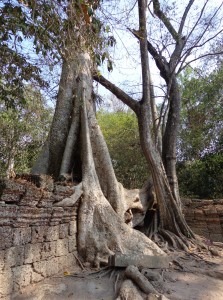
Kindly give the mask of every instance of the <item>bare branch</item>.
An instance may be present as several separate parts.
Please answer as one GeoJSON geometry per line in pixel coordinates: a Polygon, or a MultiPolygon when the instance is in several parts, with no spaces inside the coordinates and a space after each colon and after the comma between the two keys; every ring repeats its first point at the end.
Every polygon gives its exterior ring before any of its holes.
{"type": "Polygon", "coordinates": [[[92,78],[103,86],[110,91],[119,99],[125,104],[128,106],[137,114],[138,110],[138,102],[132,98],[122,90],[101,75],[100,76],[95,74],[92,78]]]}
{"type": "Polygon", "coordinates": [[[174,28],[170,21],[163,12],[160,8],[160,5],[159,0],[153,0],[153,4],[154,10],[155,15],[161,20],[176,42],[179,40],[179,36],[177,32],[174,28]]]}
{"type": "Polygon", "coordinates": [[[218,51],[220,52],[208,53],[204,54],[188,62],[182,67],[178,70],[177,74],[178,74],[183,70],[189,65],[193,62],[205,57],[212,56],[222,55],[223,53],[223,51],[218,51]]]}
{"type": "Polygon", "coordinates": [[[178,32],[179,35],[182,35],[182,31],[187,17],[189,11],[194,2],[194,0],[190,0],[184,12],[180,25],[178,32]]]}
{"type": "MultiPolygon", "coordinates": [[[[207,30],[209,27],[212,21],[220,9],[223,5],[223,2],[214,13],[207,24],[203,31],[195,42],[194,45],[196,45],[200,42],[204,35],[207,31],[207,30]]],[[[217,35],[221,32],[223,31],[221,29],[219,33],[217,33],[217,35]]],[[[209,40],[213,39],[214,38],[210,38],[209,40]]],[[[204,42],[203,46],[205,44],[204,42]]]]}
{"type": "Polygon", "coordinates": [[[206,0],[205,4],[203,6],[199,16],[196,22],[190,32],[187,36],[186,41],[187,42],[189,38],[199,23],[199,22],[201,19],[204,12],[206,6],[209,0],[206,0]]]}
{"type": "MultiPolygon", "coordinates": [[[[168,63],[166,60],[166,58],[159,54],[154,46],[147,40],[147,49],[148,51],[154,59],[157,66],[160,71],[162,77],[167,81],[168,79],[168,63]]],[[[137,31],[133,29],[128,28],[129,31],[139,40],[142,38],[139,31],[137,31]]]]}

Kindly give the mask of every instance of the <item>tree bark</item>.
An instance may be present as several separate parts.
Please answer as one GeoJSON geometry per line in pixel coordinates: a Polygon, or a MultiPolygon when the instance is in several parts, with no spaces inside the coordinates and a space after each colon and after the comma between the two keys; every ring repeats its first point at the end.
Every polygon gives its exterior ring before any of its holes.
{"type": "Polygon", "coordinates": [[[55,111],[51,127],[48,138],[37,161],[32,170],[32,174],[48,174],[52,176],[57,179],[59,175],[64,151],[69,130],[71,121],[71,115],[73,104],[73,96],[75,92],[76,88],[76,82],[78,79],[77,70],[77,62],[75,59],[71,59],[67,58],[69,59],[63,61],[61,77],[59,85],[59,89],[55,111]]]}
{"type": "MultiPolygon", "coordinates": [[[[91,121],[94,119],[92,104],[90,97],[90,90],[93,86],[85,83],[89,81],[85,78],[82,83],[83,87],[81,114],[81,131],[82,153],[83,195],[78,215],[78,251],[86,260],[93,263],[98,266],[101,260],[107,260],[108,256],[112,255],[117,251],[124,253],[142,253],[163,255],[163,252],[143,234],[134,230],[124,223],[122,213],[115,211],[102,191],[95,164],[94,156],[100,156],[100,153],[93,153],[93,146],[91,133],[93,126],[97,124],[91,121]]],[[[103,143],[99,143],[99,149],[102,149],[101,154],[104,155],[105,151],[103,143]]],[[[85,64],[89,71],[86,72],[91,80],[91,76],[88,63],[85,64]]],[[[102,168],[107,163],[106,156],[102,162],[102,168]]],[[[124,202],[123,196],[119,196],[119,201],[124,202]]],[[[102,169],[104,173],[107,169],[102,169]]],[[[108,170],[110,174],[112,172],[108,170]]]]}
{"type": "Polygon", "coordinates": [[[177,80],[175,75],[172,75],[169,97],[169,111],[167,121],[163,138],[162,160],[166,171],[167,176],[173,195],[180,209],[181,209],[181,203],[179,193],[178,181],[176,171],[176,147],[178,132],[180,121],[180,115],[181,97],[177,80]]]}

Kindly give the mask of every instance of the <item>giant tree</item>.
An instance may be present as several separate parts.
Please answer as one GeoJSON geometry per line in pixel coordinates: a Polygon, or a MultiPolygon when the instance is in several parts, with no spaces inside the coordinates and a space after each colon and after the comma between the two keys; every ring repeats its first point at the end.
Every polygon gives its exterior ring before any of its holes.
{"type": "MultiPolygon", "coordinates": [[[[185,235],[193,236],[184,221],[181,210],[176,172],[176,146],[178,130],[180,119],[181,96],[177,78],[177,74],[189,63],[188,59],[191,54],[203,48],[205,52],[200,52],[198,56],[192,58],[191,60],[196,60],[198,58],[221,53],[221,51],[216,53],[210,51],[206,44],[216,41],[222,37],[222,30],[217,20],[222,8],[222,4],[215,8],[207,15],[206,10],[209,1],[205,1],[203,5],[193,16],[193,22],[188,22],[188,16],[194,3],[193,0],[189,1],[183,12],[180,19],[176,21],[177,26],[173,26],[169,6],[165,12],[165,7],[161,8],[160,2],[156,0],[150,2],[153,6],[154,14],[151,13],[154,20],[158,20],[158,24],[157,28],[161,29],[160,37],[158,30],[154,30],[155,33],[154,40],[151,32],[148,36],[146,30],[146,19],[145,12],[147,9],[147,5],[146,1],[138,1],[140,9],[140,25],[139,30],[130,30],[140,42],[142,69],[143,92],[141,101],[137,102],[102,76],[95,75],[95,79],[112,92],[135,112],[138,118],[142,147],[147,158],[152,172],[159,210],[160,222],[160,232],[164,228],[174,232],[184,240],[181,233],[185,235]],[[153,117],[147,118],[152,112],[153,105],[151,93],[148,89],[150,82],[149,65],[146,50],[151,54],[160,72],[161,77],[165,80],[167,88],[167,102],[165,115],[167,115],[167,120],[164,127],[162,147],[162,158],[159,156],[158,149],[154,144],[152,134],[148,131],[153,117]],[[210,32],[213,27],[215,32],[210,32]],[[157,35],[160,38],[157,43],[157,35]]],[[[162,105],[161,114],[164,110],[162,105]]],[[[162,231],[165,236],[167,232],[162,231]]]]}
{"type": "MultiPolygon", "coordinates": [[[[193,234],[185,221],[179,206],[179,199],[169,183],[162,158],[159,151],[156,147],[150,130],[151,120],[151,92],[149,88],[150,84],[146,22],[146,1],[139,0],[139,35],[141,59],[142,63],[143,95],[141,101],[136,101],[121,90],[109,82],[102,76],[98,76],[96,69],[97,58],[103,46],[101,34],[103,25],[97,18],[95,12],[100,5],[99,1],[69,1],[61,3],[59,0],[50,2],[40,1],[30,1],[29,4],[34,23],[43,23],[47,28],[47,36],[43,35],[43,25],[38,27],[40,34],[35,37],[38,48],[42,51],[49,46],[48,40],[54,44],[61,58],[62,69],[55,112],[51,128],[46,142],[32,172],[36,174],[47,174],[56,179],[65,179],[74,174],[81,182],[75,189],[82,193],[78,216],[78,251],[87,260],[96,264],[116,251],[127,253],[155,253],[162,254],[164,253],[143,234],[132,229],[131,224],[137,225],[139,221],[132,213],[140,212],[143,218],[148,207],[149,185],[145,186],[140,192],[136,191],[130,193],[117,181],[107,147],[97,122],[95,114],[93,96],[93,77],[109,89],[135,112],[138,118],[139,129],[142,148],[150,166],[155,192],[154,203],[158,208],[160,223],[156,224],[155,233],[171,240],[174,246],[180,245],[184,248],[189,245],[187,238],[194,238],[193,234]]],[[[172,117],[179,117],[173,113],[172,117]]],[[[172,144],[172,150],[176,146],[172,144]]]]}
{"type": "Polygon", "coordinates": [[[103,259],[117,251],[124,253],[151,253],[163,254],[162,250],[144,235],[130,226],[132,222],[132,209],[140,212],[144,210],[141,201],[147,202],[147,189],[130,193],[117,181],[107,147],[97,122],[94,108],[93,93],[93,73],[96,61],[95,50],[100,42],[100,22],[95,15],[95,11],[99,5],[99,1],[69,1],[65,8],[66,16],[64,27],[64,40],[60,49],[62,60],[62,70],[55,112],[49,136],[35,165],[32,172],[36,174],[48,174],[57,179],[66,180],[69,176],[76,175],[81,182],[75,189],[83,192],[78,215],[78,251],[86,260],[97,264],[103,259]]]}

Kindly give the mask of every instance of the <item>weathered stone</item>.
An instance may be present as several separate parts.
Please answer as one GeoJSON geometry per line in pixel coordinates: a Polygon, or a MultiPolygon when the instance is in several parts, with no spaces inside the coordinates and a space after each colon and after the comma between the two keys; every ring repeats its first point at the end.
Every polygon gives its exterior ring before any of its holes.
{"type": "Polygon", "coordinates": [[[69,252],[73,252],[77,250],[77,245],[76,236],[70,236],[68,239],[68,246],[69,252]]]}
{"type": "Polygon", "coordinates": [[[55,225],[57,226],[48,226],[46,230],[46,236],[45,240],[48,241],[55,241],[59,239],[59,225],[55,225]]]}
{"type": "Polygon", "coordinates": [[[0,228],[0,250],[8,248],[12,246],[13,242],[13,229],[11,227],[7,226],[3,226],[1,227],[0,228]]]}
{"type": "Polygon", "coordinates": [[[154,268],[168,268],[169,266],[170,258],[166,256],[158,256],[140,255],[136,255],[116,253],[114,256],[110,256],[109,259],[109,264],[110,266],[121,267],[126,267],[132,265],[139,267],[154,268]]]}
{"type": "Polygon", "coordinates": [[[223,205],[223,199],[215,199],[213,200],[214,204],[218,204],[223,205]]]}
{"type": "Polygon", "coordinates": [[[207,218],[207,225],[210,227],[214,227],[212,228],[219,227],[220,227],[220,222],[219,218],[214,219],[212,218],[207,218]]]}
{"type": "Polygon", "coordinates": [[[192,201],[191,199],[183,198],[181,198],[181,203],[182,201],[183,206],[190,206],[190,205],[192,201]]]}
{"type": "Polygon", "coordinates": [[[193,227],[193,230],[195,234],[207,237],[208,238],[210,238],[208,228],[207,230],[207,226],[206,228],[199,227],[201,228],[197,227],[193,227]]]}
{"type": "Polygon", "coordinates": [[[27,188],[27,189],[19,204],[19,205],[24,206],[35,207],[38,203],[42,197],[42,190],[39,189],[33,185],[29,184],[29,188],[27,188]]]}
{"type": "Polygon", "coordinates": [[[22,245],[27,244],[31,242],[31,227],[27,227],[25,228],[16,228],[14,229],[13,240],[13,244],[14,246],[18,245],[22,245]]]}
{"type": "Polygon", "coordinates": [[[13,290],[13,286],[12,273],[10,269],[2,273],[0,273],[0,297],[2,297],[11,294],[13,290]]]}
{"type": "Polygon", "coordinates": [[[3,269],[4,269],[5,265],[5,250],[1,250],[0,253],[0,274],[3,269]]]}
{"type": "Polygon", "coordinates": [[[41,243],[38,243],[34,244],[29,244],[25,245],[24,252],[24,264],[30,264],[34,262],[40,261],[41,257],[41,249],[42,245],[41,243]]]}
{"type": "Polygon", "coordinates": [[[9,226],[13,224],[17,218],[17,206],[15,205],[6,205],[0,208],[3,208],[0,211],[0,226],[9,226]]]}
{"type": "Polygon", "coordinates": [[[13,180],[1,180],[0,183],[0,192],[1,200],[10,203],[17,203],[20,201],[21,197],[25,192],[26,191],[26,187],[24,185],[17,182],[13,180]]]}
{"type": "Polygon", "coordinates": [[[14,204],[18,204],[21,198],[21,194],[20,193],[16,193],[13,191],[9,191],[11,192],[7,191],[9,192],[3,194],[1,197],[1,201],[5,201],[4,202],[9,204],[13,203],[14,204]]]}
{"type": "Polygon", "coordinates": [[[206,208],[203,210],[205,215],[209,217],[215,218],[218,217],[217,211],[215,207],[209,207],[207,208],[206,208]]]}
{"type": "Polygon", "coordinates": [[[77,221],[75,220],[76,221],[71,221],[69,225],[69,234],[70,236],[75,235],[76,235],[77,231],[77,221]]]}
{"type": "Polygon", "coordinates": [[[31,283],[36,283],[42,281],[44,279],[43,275],[38,273],[33,270],[33,269],[32,267],[31,274],[31,283]]]}
{"type": "Polygon", "coordinates": [[[31,242],[33,243],[37,243],[44,242],[46,239],[47,227],[45,226],[34,226],[36,227],[32,227],[32,237],[31,242]]]}
{"type": "Polygon", "coordinates": [[[62,239],[60,240],[59,240],[55,243],[57,243],[56,252],[56,256],[62,256],[68,254],[69,250],[68,245],[68,239],[62,239]]]}
{"type": "Polygon", "coordinates": [[[213,241],[219,242],[223,242],[223,232],[220,234],[212,233],[211,231],[210,235],[210,239],[213,241]]]}
{"type": "Polygon", "coordinates": [[[201,220],[205,221],[206,220],[206,216],[204,214],[203,210],[199,210],[197,208],[194,212],[194,219],[197,220],[201,220]]]}
{"type": "Polygon", "coordinates": [[[216,225],[217,224],[211,224],[211,223],[209,224],[208,222],[207,226],[210,233],[217,234],[221,234],[222,232],[222,230],[220,224],[216,225]]]}
{"type": "Polygon", "coordinates": [[[41,251],[41,260],[45,260],[49,258],[55,257],[57,246],[57,242],[46,242],[42,244],[41,251]]]}
{"type": "Polygon", "coordinates": [[[48,224],[50,219],[52,210],[48,208],[39,208],[35,207],[31,208],[29,207],[21,206],[18,212],[18,217],[16,222],[14,226],[17,227],[24,227],[28,225],[31,226],[43,226],[48,224]]]}
{"type": "Polygon", "coordinates": [[[22,246],[14,246],[16,247],[11,247],[5,251],[5,263],[7,268],[18,266],[19,266],[23,265],[24,261],[24,247],[22,246]]]}
{"type": "Polygon", "coordinates": [[[55,196],[56,194],[60,194],[64,196],[65,196],[64,199],[67,196],[69,196],[73,194],[75,190],[75,188],[71,186],[63,185],[61,185],[57,184],[56,186],[55,184],[54,191],[55,196]]]}
{"type": "Polygon", "coordinates": [[[62,239],[67,238],[68,236],[68,228],[69,224],[60,224],[59,227],[59,238],[62,239]]]}
{"type": "Polygon", "coordinates": [[[32,269],[30,265],[23,265],[25,266],[20,266],[12,268],[13,276],[13,280],[17,285],[18,283],[19,288],[22,288],[28,286],[31,282],[31,277],[32,269]]]}
{"type": "Polygon", "coordinates": [[[185,214],[185,218],[188,220],[194,220],[195,219],[195,215],[194,210],[190,210],[192,211],[186,211],[185,214]]]}
{"type": "Polygon", "coordinates": [[[33,271],[39,274],[44,277],[48,277],[57,274],[59,270],[58,264],[58,258],[53,258],[43,261],[35,262],[33,265],[33,271]]]}
{"type": "Polygon", "coordinates": [[[199,228],[205,231],[208,231],[207,224],[205,221],[199,221],[197,220],[194,225],[194,227],[199,228]]]}
{"type": "Polygon", "coordinates": [[[76,210],[75,212],[74,207],[64,207],[64,209],[63,220],[62,218],[63,222],[68,223],[71,221],[77,220],[76,219],[76,210]]]}
{"type": "Polygon", "coordinates": [[[61,207],[53,207],[52,209],[52,213],[50,221],[50,226],[52,226],[60,224],[63,217],[64,209],[61,207]]]}
{"type": "Polygon", "coordinates": [[[76,265],[76,260],[75,256],[71,253],[69,254],[68,254],[64,256],[58,257],[57,259],[58,267],[58,271],[64,271],[68,268],[72,268],[71,267],[76,265]]]}
{"type": "Polygon", "coordinates": [[[53,204],[52,197],[52,192],[47,191],[43,190],[45,191],[42,191],[42,197],[40,201],[38,202],[37,207],[41,207],[39,208],[44,207],[42,208],[47,207],[52,207],[52,202],[53,204]]]}

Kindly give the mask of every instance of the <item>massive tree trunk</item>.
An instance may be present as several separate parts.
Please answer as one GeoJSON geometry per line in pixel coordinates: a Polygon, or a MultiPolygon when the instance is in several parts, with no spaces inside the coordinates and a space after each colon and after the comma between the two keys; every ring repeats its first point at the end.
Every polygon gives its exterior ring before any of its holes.
{"type": "MultiPolygon", "coordinates": [[[[173,245],[185,248],[189,245],[187,239],[188,238],[195,238],[193,233],[187,224],[181,210],[179,203],[180,202],[178,193],[175,193],[170,184],[165,166],[169,169],[170,165],[163,163],[160,151],[156,146],[154,140],[151,130],[151,125],[153,116],[151,109],[151,99],[150,80],[148,54],[147,36],[146,27],[146,0],[139,0],[139,18],[140,28],[138,32],[140,45],[142,72],[143,86],[142,99],[139,103],[133,99],[103,77],[95,75],[94,78],[96,80],[113,93],[136,113],[138,120],[141,145],[145,156],[148,162],[150,171],[152,175],[153,184],[155,192],[156,212],[156,218],[154,218],[155,226],[153,226],[154,231],[149,235],[160,234],[166,239],[170,240],[173,245]]],[[[179,120],[179,108],[177,105],[170,108],[171,114],[169,120],[167,132],[171,132],[175,134],[169,143],[175,143],[176,139],[176,124],[179,120]],[[174,124],[174,116],[176,119],[174,124]]],[[[171,145],[167,145],[166,153],[175,159],[175,144],[171,145]]],[[[171,161],[171,172],[167,173],[170,177],[176,165],[171,161]]],[[[165,143],[167,143],[168,134],[166,137],[165,143]]],[[[175,105],[175,101],[171,103],[175,105]]]]}
{"type": "MultiPolygon", "coordinates": [[[[91,140],[90,135],[89,121],[87,112],[91,112],[91,103],[84,99],[82,108],[81,121],[81,131],[83,151],[82,153],[83,165],[83,196],[80,207],[78,217],[78,226],[79,230],[78,235],[78,251],[87,261],[92,262],[97,266],[102,261],[107,260],[108,256],[112,255],[116,252],[136,254],[146,254],[150,255],[154,254],[161,255],[164,253],[143,234],[133,229],[123,222],[123,218],[114,210],[109,202],[105,197],[102,191],[96,170],[94,160],[91,140]]],[[[124,203],[124,198],[119,199],[124,203]]]]}
{"type": "Polygon", "coordinates": [[[136,192],[128,193],[117,180],[113,168],[108,149],[96,119],[95,113],[93,108],[94,104],[92,98],[92,72],[93,66],[92,59],[88,52],[75,53],[75,66],[67,61],[64,62],[65,65],[62,72],[57,104],[54,118],[51,129],[45,148],[47,151],[41,153],[39,161],[40,162],[38,171],[41,173],[52,174],[57,178],[60,174],[64,180],[71,170],[71,166],[74,166],[73,172],[76,172],[73,153],[78,152],[82,154],[79,160],[82,170],[82,181],[83,193],[78,214],[78,250],[84,259],[98,266],[102,260],[107,260],[109,256],[117,252],[153,255],[151,254],[164,255],[163,251],[142,233],[133,229],[131,226],[132,217],[131,210],[142,212],[144,208],[139,198],[143,198],[144,204],[147,200],[145,193],[140,194],[136,192]],[[41,164],[41,158],[44,158],[44,165],[41,164]],[[60,128],[58,124],[63,123],[60,128]],[[56,136],[59,130],[59,137],[56,136]],[[73,67],[67,69],[67,66],[73,67]]]}

